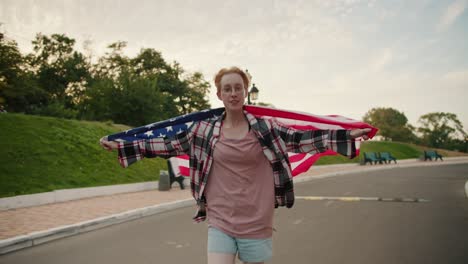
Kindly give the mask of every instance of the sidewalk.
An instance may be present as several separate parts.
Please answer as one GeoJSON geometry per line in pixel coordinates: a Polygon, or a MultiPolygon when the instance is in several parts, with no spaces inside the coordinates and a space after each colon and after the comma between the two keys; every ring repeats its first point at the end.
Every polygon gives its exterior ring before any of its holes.
{"type": "MultiPolygon", "coordinates": [[[[39,206],[0,211],[0,254],[43,243],[60,238],[85,232],[111,225],[186,206],[195,206],[189,187],[184,190],[179,189],[177,184],[174,184],[172,190],[163,192],[156,190],[142,192],[128,193],[97,197],[52,204],[39,206]]],[[[468,163],[468,157],[457,157],[455,158],[447,158],[442,162],[424,162],[416,160],[403,160],[395,164],[389,164],[361,166],[354,164],[319,166],[312,167],[309,171],[295,178],[295,183],[321,178],[347,174],[355,172],[410,167],[447,165],[452,164],[468,163]]]]}

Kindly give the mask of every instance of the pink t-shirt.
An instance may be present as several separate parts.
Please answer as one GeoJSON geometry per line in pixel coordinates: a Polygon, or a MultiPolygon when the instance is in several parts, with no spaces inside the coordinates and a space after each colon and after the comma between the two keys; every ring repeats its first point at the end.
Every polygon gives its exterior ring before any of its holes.
{"type": "Polygon", "coordinates": [[[207,214],[209,225],[219,229],[233,237],[259,239],[271,237],[273,228],[274,202],[274,180],[272,167],[263,153],[262,148],[254,133],[251,129],[243,139],[233,139],[225,138],[222,134],[214,149],[214,159],[206,187],[205,194],[207,205],[207,214]]]}

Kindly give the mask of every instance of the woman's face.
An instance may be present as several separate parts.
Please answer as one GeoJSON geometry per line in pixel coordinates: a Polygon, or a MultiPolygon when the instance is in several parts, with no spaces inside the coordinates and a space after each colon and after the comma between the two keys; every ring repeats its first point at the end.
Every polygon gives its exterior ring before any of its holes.
{"type": "Polygon", "coordinates": [[[243,108],[244,103],[247,93],[247,89],[244,85],[243,79],[239,74],[235,73],[230,73],[223,75],[220,82],[221,88],[217,93],[218,98],[223,101],[225,108],[231,110],[238,110],[243,108]]]}

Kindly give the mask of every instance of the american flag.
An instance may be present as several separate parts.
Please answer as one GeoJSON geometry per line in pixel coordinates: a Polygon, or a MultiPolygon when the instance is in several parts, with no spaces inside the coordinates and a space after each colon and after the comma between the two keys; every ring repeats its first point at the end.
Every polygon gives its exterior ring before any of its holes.
{"type": "MultiPolygon", "coordinates": [[[[337,115],[331,115],[323,116],[294,111],[289,111],[265,107],[246,105],[245,110],[257,117],[268,118],[274,118],[279,122],[283,124],[297,129],[314,130],[333,130],[344,129],[371,128],[371,132],[367,135],[371,138],[375,135],[378,130],[366,123],[352,119],[337,115]]],[[[224,112],[224,108],[217,108],[202,111],[180,116],[167,120],[161,121],[114,134],[108,136],[108,140],[123,141],[132,141],[157,137],[171,136],[181,132],[189,128],[193,122],[215,117],[219,117],[224,112]]],[[[330,155],[337,155],[334,151],[329,150],[325,152],[313,155],[302,153],[288,153],[291,165],[293,176],[296,176],[308,170],[321,156],[330,155]]],[[[175,176],[189,176],[189,172],[188,155],[171,158],[171,163],[175,176]]],[[[359,155],[359,138],[356,142],[357,155],[359,155]]]]}

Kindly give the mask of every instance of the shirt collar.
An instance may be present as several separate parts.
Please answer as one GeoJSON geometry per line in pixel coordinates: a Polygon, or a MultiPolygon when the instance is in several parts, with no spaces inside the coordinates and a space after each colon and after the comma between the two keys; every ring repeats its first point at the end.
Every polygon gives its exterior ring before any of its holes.
{"type": "MultiPolygon", "coordinates": [[[[250,113],[244,108],[243,112],[247,119],[247,120],[257,136],[263,138],[262,133],[260,133],[260,131],[257,119],[254,115],[250,113]]],[[[220,131],[223,119],[225,118],[226,112],[224,111],[217,119],[215,123],[213,134],[214,137],[219,137],[220,133],[220,131]]]]}

